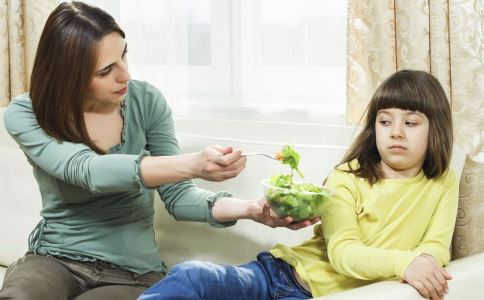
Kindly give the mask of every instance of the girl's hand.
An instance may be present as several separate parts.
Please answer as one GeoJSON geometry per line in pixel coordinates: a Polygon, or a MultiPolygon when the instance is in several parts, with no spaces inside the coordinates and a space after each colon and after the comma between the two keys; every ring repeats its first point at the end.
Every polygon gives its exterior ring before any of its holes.
{"type": "Polygon", "coordinates": [[[413,286],[423,297],[432,299],[433,300],[440,300],[444,298],[444,295],[448,293],[448,285],[447,280],[451,280],[452,277],[444,268],[440,267],[432,256],[425,254],[423,254],[414,259],[405,272],[403,282],[406,282],[413,286]]]}
{"type": "Polygon", "coordinates": [[[196,155],[195,170],[196,177],[210,181],[215,181],[217,182],[226,180],[237,176],[245,167],[246,157],[241,156],[242,151],[233,151],[232,147],[224,147],[218,145],[207,147],[196,155]]]}
{"type": "Polygon", "coordinates": [[[299,222],[293,223],[293,217],[286,217],[282,218],[278,216],[270,209],[270,204],[264,199],[260,199],[262,200],[252,202],[251,204],[247,206],[247,213],[250,219],[257,222],[264,224],[273,228],[278,227],[285,227],[293,230],[297,230],[317,223],[321,219],[317,218],[310,220],[306,220],[299,222]]]}

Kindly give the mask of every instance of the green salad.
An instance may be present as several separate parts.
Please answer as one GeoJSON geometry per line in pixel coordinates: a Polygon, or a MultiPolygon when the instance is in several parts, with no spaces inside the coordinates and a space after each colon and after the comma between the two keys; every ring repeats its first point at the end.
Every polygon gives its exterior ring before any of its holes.
{"type": "Polygon", "coordinates": [[[302,179],[304,177],[298,167],[300,159],[300,155],[296,152],[292,146],[286,145],[282,148],[282,151],[277,153],[276,156],[279,160],[281,160],[283,164],[285,164],[289,165],[291,169],[290,179],[291,183],[294,169],[299,175],[302,179]]]}
{"type": "Polygon", "coordinates": [[[292,216],[295,222],[313,218],[319,216],[318,209],[323,200],[329,198],[333,193],[327,188],[316,184],[293,181],[293,174],[295,170],[300,177],[304,177],[298,167],[300,159],[300,155],[296,152],[292,146],[284,146],[281,152],[276,155],[283,163],[289,165],[291,169],[291,174],[275,174],[267,181],[263,182],[264,188],[265,196],[275,213],[282,217],[292,216]]]}

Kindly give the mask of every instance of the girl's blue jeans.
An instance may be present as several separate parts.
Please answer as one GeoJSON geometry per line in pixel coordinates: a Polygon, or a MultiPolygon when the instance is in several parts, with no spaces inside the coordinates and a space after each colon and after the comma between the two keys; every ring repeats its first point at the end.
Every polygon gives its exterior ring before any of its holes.
{"type": "Polygon", "coordinates": [[[269,252],[262,252],[257,256],[257,260],[240,266],[219,265],[211,263],[192,261],[179,264],[173,267],[166,277],[144,292],[137,300],[171,299],[175,300],[188,299],[202,299],[206,300],[225,299],[248,299],[252,300],[265,299],[311,299],[311,294],[298,284],[292,273],[290,265],[279,259],[274,258],[269,252]]]}

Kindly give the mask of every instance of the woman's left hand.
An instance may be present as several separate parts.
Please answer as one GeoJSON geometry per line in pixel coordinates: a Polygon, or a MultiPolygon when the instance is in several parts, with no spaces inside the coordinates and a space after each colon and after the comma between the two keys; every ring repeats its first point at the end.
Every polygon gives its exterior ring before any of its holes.
{"type": "Polygon", "coordinates": [[[292,217],[279,217],[271,210],[270,205],[265,199],[262,199],[258,201],[253,201],[247,208],[247,212],[250,218],[254,221],[264,224],[273,228],[278,227],[285,227],[293,230],[297,230],[314,224],[320,221],[320,218],[316,218],[309,220],[305,220],[298,222],[294,223],[292,217]]]}

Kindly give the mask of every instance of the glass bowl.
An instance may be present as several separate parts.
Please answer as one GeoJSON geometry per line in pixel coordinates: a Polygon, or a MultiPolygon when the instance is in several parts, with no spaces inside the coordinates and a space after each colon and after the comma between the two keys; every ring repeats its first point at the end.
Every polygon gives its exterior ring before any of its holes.
{"type": "Polygon", "coordinates": [[[334,193],[327,187],[319,185],[312,185],[318,187],[322,190],[319,192],[314,192],[304,191],[304,183],[295,181],[292,188],[284,188],[271,185],[268,180],[262,180],[262,184],[265,197],[270,204],[272,209],[278,216],[283,217],[289,216],[293,217],[295,223],[303,220],[310,219],[320,216],[320,206],[322,202],[330,198],[334,193]]]}

